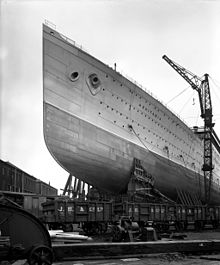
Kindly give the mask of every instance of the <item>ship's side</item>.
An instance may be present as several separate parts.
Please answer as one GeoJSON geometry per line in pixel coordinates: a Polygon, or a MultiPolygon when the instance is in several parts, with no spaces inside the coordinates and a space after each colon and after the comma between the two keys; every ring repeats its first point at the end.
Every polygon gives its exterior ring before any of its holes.
{"type": "MultiPolygon", "coordinates": [[[[134,158],[140,159],[145,170],[154,176],[156,187],[170,197],[175,198],[178,189],[200,194],[203,192],[203,173],[200,168],[203,163],[203,142],[176,116],[157,100],[124,77],[98,60],[78,48],[57,32],[44,25],[43,30],[44,118],[44,134],[47,147],[58,163],[73,175],[102,190],[116,193],[125,190],[130,176],[134,158]]],[[[220,199],[220,187],[218,181],[220,175],[218,151],[214,150],[214,160],[215,165],[212,197],[211,201],[217,203],[220,199]]]]}

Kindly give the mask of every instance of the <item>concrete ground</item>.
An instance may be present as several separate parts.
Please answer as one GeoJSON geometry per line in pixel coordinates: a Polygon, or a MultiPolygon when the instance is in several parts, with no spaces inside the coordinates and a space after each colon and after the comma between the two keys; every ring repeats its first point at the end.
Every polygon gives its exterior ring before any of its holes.
{"type": "MultiPolygon", "coordinates": [[[[205,253],[201,253],[201,255],[189,255],[187,256],[182,254],[176,253],[172,253],[168,254],[157,254],[149,255],[145,257],[128,258],[120,259],[92,260],[85,260],[58,262],[53,264],[58,265],[143,265],[147,264],[152,265],[210,265],[220,265],[220,254],[216,255],[217,254],[207,255],[205,253]]],[[[189,232],[183,233],[186,235],[185,240],[210,240],[215,239],[220,240],[220,230],[211,231],[207,230],[208,231],[196,232],[189,232]]]]}
{"type": "MultiPolygon", "coordinates": [[[[193,256],[185,256],[180,254],[174,253],[172,254],[150,255],[146,257],[121,259],[94,260],[72,261],[68,261],[56,262],[52,264],[54,265],[149,265],[185,265],[219,265],[220,263],[220,255],[193,256]]],[[[27,265],[29,264],[25,260],[21,260],[13,263],[12,265],[27,265]]],[[[10,265],[10,263],[3,262],[1,265],[10,265]]]]}
{"type": "Polygon", "coordinates": [[[60,263],[54,263],[54,265],[143,265],[147,264],[152,265],[206,265],[219,265],[220,263],[220,255],[217,257],[212,255],[210,256],[206,256],[206,259],[202,258],[199,256],[185,256],[178,254],[165,254],[161,255],[158,255],[150,256],[142,258],[138,258],[116,259],[102,260],[80,261],[68,261],[60,263]]]}
{"type": "MultiPolygon", "coordinates": [[[[202,253],[199,255],[184,255],[180,253],[160,254],[156,254],[148,255],[144,257],[138,256],[134,258],[124,258],[104,259],[106,260],[100,259],[69,261],[55,262],[54,265],[146,265],[177,265],[220,265],[220,249],[218,254],[213,253],[212,255],[207,255],[206,253],[202,253]]],[[[215,239],[220,240],[220,230],[213,231],[203,231],[199,233],[197,232],[191,232],[183,233],[187,235],[186,236],[185,240],[210,240],[215,239]]],[[[21,260],[13,263],[13,265],[27,265],[26,260],[21,260]]],[[[0,262],[1,265],[10,265],[6,262],[0,262]]],[[[103,239],[99,240],[102,241],[103,239]]]]}

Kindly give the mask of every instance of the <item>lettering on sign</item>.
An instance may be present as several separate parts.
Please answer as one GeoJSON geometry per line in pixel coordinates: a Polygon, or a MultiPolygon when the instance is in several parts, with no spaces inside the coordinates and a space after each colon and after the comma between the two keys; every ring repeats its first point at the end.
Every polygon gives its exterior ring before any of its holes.
{"type": "Polygon", "coordinates": [[[102,206],[98,206],[100,207],[97,207],[97,212],[102,212],[103,211],[103,207],[102,206]]]}
{"type": "Polygon", "coordinates": [[[83,207],[81,207],[83,206],[79,207],[79,211],[82,212],[84,212],[85,211],[83,207]]]}
{"type": "Polygon", "coordinates": [[[73,212],[74,210],[73,211],[73,206],[68,206],[67,210],[69,211],[67,212],[73,212]]]}
{"type": "Polygon", "coordinates": [[[89,208],[89,212],[95,212],[95,207],[94,206],[90,206],[89,208]]]}
{"type": "Polygon", "coordinates": [[[139,211],[137,207],[135,207],[134,210],[135,213],[138,213],[139,211]]]}
{"type": "Polygon", "coordinates": [[[63,206],[61,204],[60,208],[57,209],[58,212],[63,212],[64,210],[63,206]]]}

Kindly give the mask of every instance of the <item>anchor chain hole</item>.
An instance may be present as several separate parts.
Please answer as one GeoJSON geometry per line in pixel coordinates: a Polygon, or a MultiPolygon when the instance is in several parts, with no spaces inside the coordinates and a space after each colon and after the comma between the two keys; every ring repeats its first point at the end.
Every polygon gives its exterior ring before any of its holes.
{"type": "Polygon", "coordinates": [[[75,71],[71,73],[70,76],[70,80],[72,81],[76,81],[79,77],[79,73],[75,71]]]}

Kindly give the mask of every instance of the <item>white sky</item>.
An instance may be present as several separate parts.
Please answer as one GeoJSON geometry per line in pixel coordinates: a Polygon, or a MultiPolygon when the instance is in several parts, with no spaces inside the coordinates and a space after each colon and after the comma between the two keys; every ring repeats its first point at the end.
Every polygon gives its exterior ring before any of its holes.
{"type": "MultiPolygon", "coordinates": [[[[43,137],[43,103],[42,66],[42,23],[46,19],[56,24],[58,31],[80,44],[94,56],[112,67],[117,62],[117,69],[128,75],[144,86],[165,103],[169,102],[172,98],[189,86],[162,58],[163,53],[200,77],[207,72],[211,78],[210,83],[215,125],[215,130],[220,137],[220,12],[220,1],[202,0],[147,0],[73,0],[65,1],[41,0],[36,1],[32,0],[0,0],[0,43],[1,47],[0,54],[1,105],[0,128],[0,158],[14,164],[30,174],[58,188],[64,188],[68,175],[53,159],[46,148],[43,137]]],[[[168,106],[183,118],[191,126],[204,124],[199,116],[200,110],[197,93],[189,87],[183,94],[170,102],[168,106]]]]}

